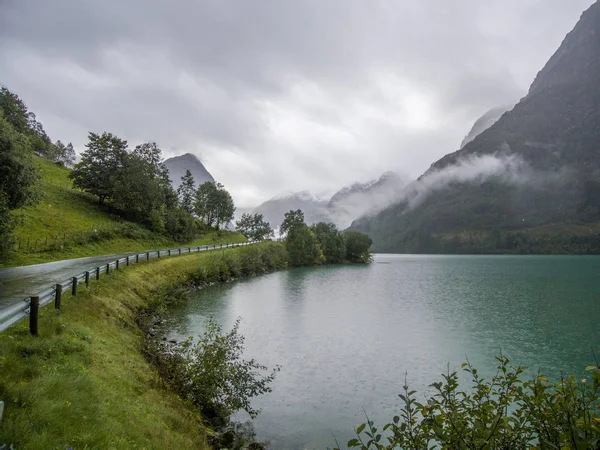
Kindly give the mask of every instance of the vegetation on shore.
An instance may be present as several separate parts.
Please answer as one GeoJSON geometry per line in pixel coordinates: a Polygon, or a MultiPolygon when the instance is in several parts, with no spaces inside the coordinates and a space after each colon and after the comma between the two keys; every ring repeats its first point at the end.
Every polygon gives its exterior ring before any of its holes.
{"type": "Polygon", "coordinates": [[[77,297],[64,297],[60,312],[50,307],[41,309],[39,338],[29,336],[26,323],[21,323],[0,335],[0,396],[5,402],[5,411],[0,433],[0,444],[13,445],[17,448],[45,449],[52,448],[208,448],[207,439],[211,433],[196,408],[192,408],[171,390],[169,378],[161,378],[167,368],[147,362],[142,351],[152,356],[143,330],[167,303],[168,293],[186,284],[205,285],[239,276],[262,273],[286,267],[286,254],[280,243],[267,242],[251,246],[213,251],[145,262],[123,271],[114,272],[106,279],[78,292],[77,297]]]}
{"type": "Polygon", "coordinates": [[[442,375],[442,381],[432,383],[433,394],[425,400],[418,399],[415,391],[410,391],[406,382],[400,395],[403,405],[398,414],[388,423],[380,427],[370,420],[356,428],[356,437],[347,443],[348,448],[373,449],[402,449],[413,450],[435,448],[452,449],[596,449],[600,444],[600,416],[598,412],[600,397],[600,367],[597,363],[586,368],[590,375],[580,380],[574,376],[562,377],[560,381],[552,383],[541,374],[532,379],[523,379],[523,368],[511,366],[508,358],[501,356],[496,358],[498,362],[496,375],[489,380],[482,379],[475,368],[468,361],[462,364],[463,371],[470,377],[471,387],[467,392],[460,389],[458,373],[454,370],[442,375]]]}
{"type": "Polygon", "coordinates": [[[372,243],[371,238],[361,232],[349,231],[340,232],[333,223],[320,222],[309,227],[304,221],[304,213],[300,210],[292,211],[285,214],[284,220],[280,227],[280,231],[284,237],[284,241],[289,257],[290,266],[305,266],[319,264],[363,263],[367,263],[372,259],[369,250],[372,243]]]}

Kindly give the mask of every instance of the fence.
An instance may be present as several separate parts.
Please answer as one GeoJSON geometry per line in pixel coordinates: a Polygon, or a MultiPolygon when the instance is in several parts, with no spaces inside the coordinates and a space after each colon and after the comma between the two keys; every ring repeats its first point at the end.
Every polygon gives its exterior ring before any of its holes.
{"type": "Polygon", "coordinates": [[[223,248],[249,245],[255,242],[249,242],[226,244],[219,244],[163,250],[157,250],[139,253],[108,262],[91,270],[85,271],[64,281],[46,289],[36,295],[27,298],[0,311],[0,333],[28,316],[30,320],[30,333],[34,336],[38,334],[38,320],[39,308],[54,301],[55,308],[60,309],[61,301],[63,292],[70,290],[74,297],[77,293],[78,286],[83,282],[87,287],[92,279],[99,280],[102,274],[109,274],[111,270],[118,270],[123,267],[156,258],[160,258],[164,256],[172,256],[223,248]]]}

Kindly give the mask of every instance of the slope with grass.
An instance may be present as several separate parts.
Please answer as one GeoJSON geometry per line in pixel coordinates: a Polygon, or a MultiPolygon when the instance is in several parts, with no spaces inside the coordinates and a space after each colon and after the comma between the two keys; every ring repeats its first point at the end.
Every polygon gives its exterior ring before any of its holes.
{"type": "Polygon", "coordinates": [[[64,297],[61,311],[44,307],[40,314],[40,336],[36,338],[29,336],[26,323],[21,323],[0,335],[0,397],[6,404],[0,435],[0,444],[31,449],[66,448],[208,448],[207,437],[211,432],[202,425],[202,418],[172,392],[164,388],[155,368],[144,357],[145,335],[138,323],[141,312],[149,309],[156,311],[164,300],[166,289],[192,280],[198,283],[225,280],[233,276],[250,275],[285,267],[285,253],[281,244],[268,242],[251,246],[192,254],[175,258],[152,260],[112,274],[78,293],[77,297],[64,297]]]}
{"type": "Polygon", "coordinates": [[[21,222],[14,232],[16,240],[16,250],[3,265],[12,266],[34,264],[65,259],[161,248],[183,245],[204,245],[218,243],[240,242],[247,240],[240,234],[226,231],[210,232],[191,242],[175,242],[163,235],[152,232],[137,224],[125,221],[105,209],[101,208],[91,195],[72,189],[72,182],[68,177],[69,169],[38,157],[35,162],[42,177],[39,188],[44,195],[40,203],[21,209],[18,213],[21,222]]]}

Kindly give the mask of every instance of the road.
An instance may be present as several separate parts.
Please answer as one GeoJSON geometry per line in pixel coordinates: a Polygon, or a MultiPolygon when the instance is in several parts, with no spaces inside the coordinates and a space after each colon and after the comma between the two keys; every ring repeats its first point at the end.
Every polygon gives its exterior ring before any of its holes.
{"type": "Polygon", "coordinates": [[[90,270],[114,260],[136,253],[125,253],[109,255],[72,259],[41,264],[0,269],[0,310],[28,296],[36,294],[50,287],[55,283],[64,281],[85,271],[90,270]]]}

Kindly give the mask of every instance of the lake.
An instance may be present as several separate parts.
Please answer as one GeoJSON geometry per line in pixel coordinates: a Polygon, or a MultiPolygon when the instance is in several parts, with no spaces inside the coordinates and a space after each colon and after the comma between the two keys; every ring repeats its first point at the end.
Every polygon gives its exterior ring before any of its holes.
{"type": "Polygon", "coordinates": [[[180,338],[201,333],[206,319],[212,316],[227,329],[241,316],[240,332],[246,337],[246,354],[271,367],[279,364],[282,368],[272,386],[273,392],[257,399],[253,404],[264,410],[254,422],[258,438],[270,440],[275,449],[325,448],[335,446],[334,435],[343,446],[352,436],[353,427],[365,421],[364,411],[376,422],[390,421],[400,403],[398,395],[406,377],[411,388],[425,394],[446,368],[458,368],[467,357],[483,375],[490,376],[495,370],[495,356],[502,352],[516,365],[528,366],[530,375],[540,370],[554,379],[562,373],[579,373],[594,360],[592,352],[600,343],[600,256],[478,256],[388,255],[378,254],[370,265],[299,268],[209,288],[192,293],[188,302],[170,311],[171,337],[180,338]]]}

